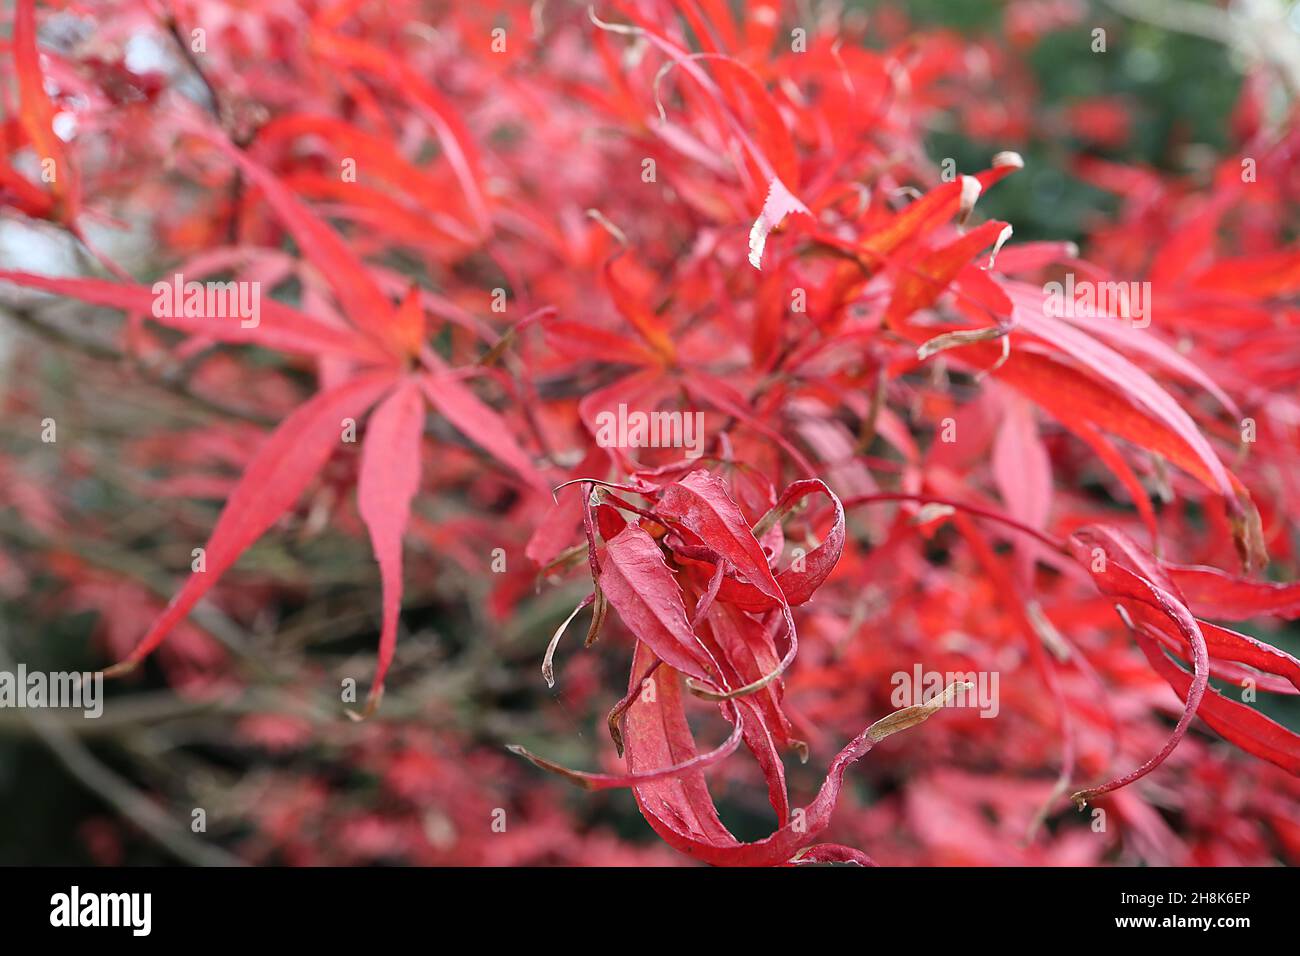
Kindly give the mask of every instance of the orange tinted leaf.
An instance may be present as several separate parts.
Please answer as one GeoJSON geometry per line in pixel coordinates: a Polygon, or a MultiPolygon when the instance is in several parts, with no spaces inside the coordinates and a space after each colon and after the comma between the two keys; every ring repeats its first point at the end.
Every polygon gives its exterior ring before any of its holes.
{"type": "Polygon", "coordinates": [[[13,38],[14,65],[18,87],[20,122],[40,162],[54,161],[51,190],[56,199],[55,213],[67,222],[76,217],[78,204],[75,171],[68,161],[65,146],[53,129],[55,110],[45,90],[36,37],[35,0],[17,0],[14,17],[13,38]]]}
{"type": "Polygon", "coordinates": [[[962,269],[966,267],[977,253],[985,248],[1001,241],[1010,227],[1001,222],[989,221],[943,247],[930,251],[918,260],[913,260],[900,273],[883,321],[892,328],[897,328],[914,312],[932,305],[962,269]]]}

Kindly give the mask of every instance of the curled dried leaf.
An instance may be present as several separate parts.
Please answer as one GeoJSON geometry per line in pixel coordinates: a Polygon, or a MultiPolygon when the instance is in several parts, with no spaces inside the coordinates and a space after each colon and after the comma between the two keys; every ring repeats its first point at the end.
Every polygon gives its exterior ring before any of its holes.
{"type": "Polygon", "coordinates": [[[971,690],[975,685],[968,681],[956,681],[948,685],[929,701],[923,704],[900,709],[875,722],[867,729],[866,734],[871,740],[877,742],[889,736],[917,725],[927,720],[940,709],[952,703],[957,693],[971,690]]]}
{"type": "Polygon", "coordinates": [[[548,687],[553,688],[555,684],[553,665],[554,655],[559,642],[569,625],[581,610],[591,604],[595,597],[594,592],[581,601],[556,629],[546,649],[541,667],[542,675],[548,687]]]}

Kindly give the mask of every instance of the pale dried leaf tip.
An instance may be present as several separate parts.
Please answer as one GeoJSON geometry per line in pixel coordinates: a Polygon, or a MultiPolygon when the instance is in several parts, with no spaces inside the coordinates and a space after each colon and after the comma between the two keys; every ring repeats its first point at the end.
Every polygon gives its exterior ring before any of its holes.
{"type": "Polygon", "coordinates": [[[998,168],[1010,166],[1020,169],[1024,168],[1025,163],[1022,156],[1018,153],[1014,151],[1003,151],[995,155],[990,163],[993,168],[998,168]]]}
{"type": "Polygon", "coordinates": [[[841,55],[841,50],[843,42],[842,38],[837,38],[831,48],[831,56],[835,61],[839,68],[840,76],[847,91],[852,95],[856,96],[857,91],[851,75],[841,55]]]}
{"type": "Polygon", "coordinates": [[[1010,357],[1010,341],[1009,335],[1001,338],[1001,351],[999,357],[989,371],[994,372],[1001,368],[1010,357]]]}
{"type": "Polygon", "coordinates": [[[661,94],[661,84],[665,77],[680,65],[691,61],[717,59],[730,60],[725,54],[693,53],[672,58],[663,63],[657,71],[652,82],[655,106],[661,123],[665,124],[669,122],[661,94]]]}
{"type": "Polygon", "coordinates": [[[958,225],[965,225],[971,214],[982,191],[982,185],[975,177],[965,175],[961,177],[961,185],[959,211],[957,219],[958,225]]]}
{"type": "Polygon", "coordinates": [[[581,773],[534,754],[524,747],[516,744],[507,744],[506,749],[512,753],[527,760],[538,768],[565,778],[575,785],[587,790],[593,790],[597,789],[593,782],[581,773]]]}
{"type": "Polygon", "coordinates": [[[751,229],[749,237],[749,262],[756,269],[761,270],[761,261],[768,234],[780,225],[787,215],[794,213],[811,214],[805,205],[787,189],[778,177],[774,177],[769,185],[768,194],[763,206],[751,229]]]}
{"type": "Polygon", "coordinates": [[[1068,642],[1045,613],[1038,601],[1030,601],[1025,606],[1025,611],[1034,630],[1042,642],[1059,662],[1065,663],[1071,659],[1071,650],[1068,642]]]}
{"type": "Polygon", "coordinates": [[[349,708],[344,710],[347,716],[351,721],[358,723],[363,722],[372,717],[377,710],[382,700],[384,692],[383,688],[380,688],[376,691],[372,691],[363,710],[359,712],[349,708]]]}
{"type": "Polygon", "coordinates": [[[624,754],[624,741],[619,723],[626,707],[620,708],[616,706],[607,716],[607,730],[616,749],[618,757],[622,758],[624,754]]]}
{"type": "Polygon", "coordinates": [[[614,33],[630,36],[639,37],[643,34],[643,30],[631,25],[606,22],[597,17],[594,10],[594,6],[588,4],[587,11],[589,20],[599,29],[614,33]]]}
{"type": "Polygon", "coordinates": [[[1126,608],[1119,604],[1114,605],[1116,612],[1127,629],[1131,631],[1136,630],[1136,627],[1126,608]]]}
{"type": "Polygon", "coordinates": [[[1013,227],[1007,224],[1001,232],[994,246],[985,269],[990,271],[994,266],[995,261],[999,252],[1003,246],[1011,237],[1013,233],[1013,227]]]}
{"type": "Polygon", "coordinates": [[[924,342],[917,349],[917,359],[923,361],[940,352],[961,346],[995,339],[1006,336],[1010,329],[1005,326],[992,326],[987,328],[972,330],[959,330],[942,334],[924,342]]]}
{"type": "Polygon", "coordinates": [[[956,513],[956,509],[949,505],[931,502],[922,506],[912,520],[912,524],[920,526],[950,516],[956,513]]]}
{"type": "Polygon", "coordinates": [[[712,682],[706,683],[699,680],[694,677],[686,677],[685,686],[688,692],[703,700],[719,703],[748,695],[762,689],[781,673],[781,668],[768,674],[756,681],[735,690],[725,690],[712,682]]]}
{"type": "Polygon", "coordinates": [[[608,608],[608,602],[598,584],[595,591],[595,597],[592,616],[584,643],[584,647],[591,647],[598,639],[608,608]]]}
{"type": "Polygon", "coordinates": [[[553,500],[558,503],[558,492],[573,485],[586,483],[594,486],[601,485],[618,489],[619,485],[599,479],[583,477],[567,480],[555,486],[552,490],[553,500]]]}
{"type": "Polygon", "coordinates": [[[592,601],[592,595],[581,601],[555,631],[546,650],[541,667],[542,675],[548,687],[553,688],[555,684],[553,665],[553,658],[560,639],[578,613],[592,601]]]}
{"type": "Polygon", "coordinates": [[[871,725],[867,731],[868,738],[877,742],[893,734],[909,728],[925,721],[938,710],[952,702],[958,690],[967,691],[974,688],[974,684],[968,681],[959,681],[951,684],[927,703],[898,710],[871,725]]]}
{"type": "Polygon", "coordinates": [[[1229,503],[1237,506],[1231,514],[1230,523],[1234,541],[1243,569],[1248,573],[1266,565],[1268,561],[1267,547],[1264,540],[1261,518],[1248,493],[1238,492],[1237,499],[1229,503]]]}
{"type": "Polygon", "coordinates": [[[625,233],[602,213],[599,209],[590,208],[585,211],[587,216],[597,222],[602,226],[625,248],[630,245],[625,233]]]}

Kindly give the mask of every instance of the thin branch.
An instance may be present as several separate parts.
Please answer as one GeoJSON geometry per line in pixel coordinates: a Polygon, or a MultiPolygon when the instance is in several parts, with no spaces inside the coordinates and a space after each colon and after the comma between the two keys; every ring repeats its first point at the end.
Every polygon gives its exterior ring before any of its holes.
{"type": "Polygon", "coordinates": [[[146,383],[174,394],[206,413],[232,418],[265,427],[272,427],[278,423],[276,419],[258,412],[229,405],[207,397],[191,389],[185,381],[170,376],[156,377],[147,375],[144,367],[133,357],[108,345],[75,335],[65,330],[41,321],[33,311],[23,307],[6,305],[3,313],[25,328],[47,341],[79,352],[96,359],[123,364],[129,363],[136,368],[146,383]]]}
{"type": "MultiPolygon", "coordinates": [[[[242,861],[223,850],[197,839],[126,780],[96,759],[84,745],[41,709],[20,708],[18,712],[69,773],[135,825],[147,836],[183,862],[201,866],[243,866],[242,861]]],[[[11,670],[14,665],[9,653],[7,628],[0,621],[0,667],[11,670]]]]}

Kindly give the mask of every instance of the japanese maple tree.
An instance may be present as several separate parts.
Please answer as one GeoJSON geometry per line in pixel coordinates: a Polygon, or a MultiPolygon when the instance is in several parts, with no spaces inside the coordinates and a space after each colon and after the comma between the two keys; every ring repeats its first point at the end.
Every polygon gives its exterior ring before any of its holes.
{"type": "MultiPolygon", "coordinates": [[[[75,251],[70,269],[4,262],[5,300],[39,327],[51,302],[81,304],[83,363],[118,362],[133,385],[206,410],[198,426],[164,430],[165,417],[102,448],[65,419],[54,447],[63,479],[128,460],[137,498],[224,503],[158,530],[173,554],[195,556],[158,589],[69,541],[114,534],[79,511],[71,485],[33,480],[17,454],[0,457],[5,503],[22,529],[23,555],[0,558],[6,589],[21,592],[39,572],[60,580],[72,603],[102,612],[104,673],[122,680],[157,653],[178,687],[199,673],[217,699],[245,685],[196,608],[248,623],[283,598],[283,576],[263,566],[229,580],[256,542],[331,528],[367,542],[378,568],[367,697],[314,729],[272,720],[241,725],[258,742],[291,748],[307,734],[356,733],[352,764],[375,766],[406,807],[462,803],[476,814],[423,826],[431,861],[443,862],[437,833],[484,830],[461,862],[545,860],[542,850],[492,850],[493,778],[549,787],[527,839],[582,829],[557,809],[565,787],[629,790],[649,828],[680,854],[713,864],[1102,862],[1112,847],[1077,809],[1111,812],[1124,845],[1149,862],[1249,862],[1300,859],[1300,736],[1258,700],[1300,695],[1300,663],[1271,632],[1300,615],[1295,526],[1300,519],[1300,249],[1296,239],[1300,124],[1266,119],[1258,85],[1243,87],[1234,148],[1196,178],[1103,158],[1132,134],[1122,99],[1080,101],[1056,120],[1088,146],[1071,160],[1076,175],[1117,200],[1084,242],[1016,238],[1017,224],[983,212],[1027,166],[1017,147],[1034,104],[1014,51],[1080,19],[1069,4],[1011,3],[1005,47],[907,26],[898,13],[842,14],[833,6],[711,0],[612,0],[602,4],[160,0],[18,2],[3,50],[2,215],[75,251]],[[404,593],[446,585],[485,605],[484,627],[523,630],[528,654],[506,666],[537,687],[526,725],[432,739],[417,717],[381,698],[401,654],[404,593]],[[599,767],[572,767],[564,737],[583,729],[548,705],[572,681],[607,714],[599,767]],[[257,288],[260,315],[242,321],[201,298],[158,307],[171,278],[257,288]],[[949,122],[1004,142],[969,170],[925,150],[931,127],[949,122]],[[723,819],[738,792],[766,796],[771,833],[742,838],[723,819]],[[954,706],[974,673],[1000,675],[996,722],[954,706]],[[917,669],[960,675],[920,700],[890,702],[891,676],[917,669]],[[1225,801],[1254,822],[1249,835],[1218,835],[1208,819],[1225,801]],[[627,683],[603,684],[591,656],[616,663],[627,683]],[[668,426],[699,421],[696,446],[668,426]],[[563,610],[534,613],[539,592],[563,610]],[[1154,805],[1183,816],[1176,833],[1154,805]]],[[[290,823],[329,804],[326,786],[300,789],[263,832],[294,861],[319,862],[290,823]]],[[[359,844],[399,853],[410,832],[360,811],[348,823],[359,844]]],[[[5,385],[6,401],[33,435],[48,417],[20,374],[5,385]]],[[[336,675],[306,671],[303,681],[333,695],[336,675]]],[[[591,836],[587,863],[618,856],[591,836]]]]}

